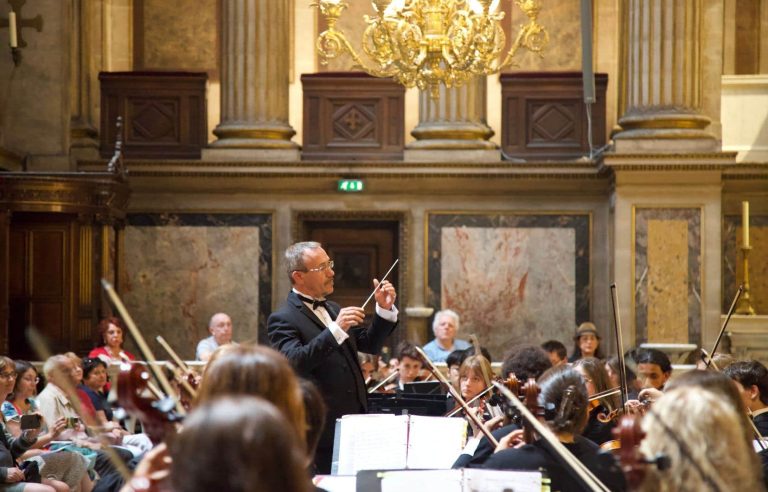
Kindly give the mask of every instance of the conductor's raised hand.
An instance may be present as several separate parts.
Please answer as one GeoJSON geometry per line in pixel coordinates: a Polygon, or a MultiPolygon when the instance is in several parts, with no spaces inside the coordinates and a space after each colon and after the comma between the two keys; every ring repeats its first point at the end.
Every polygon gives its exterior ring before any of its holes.
{"type": "Polygon", "coordinates": [[[394,305],[396,297],[396,292],[394,286],[389,281],[385,280],[381,283],[375,278],[373,282],[376,289],[375,298],[377,303],[382,309],[391,310],[394,305]]]}
{"type": "Polygon", "coordinates": [[[351,328],[363,324],[365,316],[364,310],[359,307],[350,306],[341,309],[335,321],[338,325],[341,328],[346,332],[351,328]]]}

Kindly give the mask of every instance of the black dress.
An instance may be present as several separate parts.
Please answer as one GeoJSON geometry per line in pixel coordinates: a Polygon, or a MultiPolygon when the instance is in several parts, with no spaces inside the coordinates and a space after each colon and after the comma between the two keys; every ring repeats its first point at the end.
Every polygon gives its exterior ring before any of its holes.
{"type": "MultiPolygon", "coordinates": [[[[488,469],[509,470],[536,470],[543,469],[551,480],[551,492],[579,492],[591,490],[571,468],[564,463],[556,451],[544,439],[539,439],[535,443],[526,445],[520,448],[512,448],[495,453],[486,461],[484,468],[488,469]]],[[[611,454],[601,454],[597,445],[581,436],[576,436],[574,443],[564,443],[564,446],[612,491],[626,491],[626,484],[622,473],[611,454]]]]}

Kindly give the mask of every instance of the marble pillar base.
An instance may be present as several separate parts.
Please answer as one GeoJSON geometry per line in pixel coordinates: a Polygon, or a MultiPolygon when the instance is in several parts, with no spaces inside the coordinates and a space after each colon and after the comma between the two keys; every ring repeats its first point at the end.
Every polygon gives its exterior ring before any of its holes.
{"type": "Polygon", "coordinates": [[[708,153],[721,151],[720,144],[712,135],[700,130],[629,130],[614,135],[614,149],[616,153],[708,153]]]}
{"type": "MultiPolygon", "coordinates": [[[[768,363],[768,334],[765,329],[768,324],[768,316],[764,315],[749,316],[739,315],[733,315],[730,320],[726,332],[729,336],[731,341],[731,352],[737,359],[742,360],[756,359],[760,361],[764,364],[768,363]]],[[[725,319],[725,315],[721,315],[721,324],[725,319]]]]}
{"type": "Polygon", "coordinates": [[[292,148],[278,148],[248,147],[244,146],[239,148],[206,148],[202,149],[202,161],[217,162],[229,162],[233,161],[240,162],[244,161],[259,162],[276,162],[299,161],[301,157],[300,149],[296,146],[292,148]]]}
{"type": "Polygon", "coordinates": [[[469,162],[473,163],[480,162],[501,162],[501,153],[499,149],[468,149],[459,147],[455,148],[445,147],[437,148],[405,148],[403,160],[406,162],[469,162]]]}
{"type": "Polygon", "coordinates": [[[264,124],[242,123],[221,123],[213,132],[218,139],[211,143],[210,147],[217,148],[240,149],[244,148],[253,149],[296,149],[300,146],[290,139],[297,133],[290,125],[280,123],[264,124]]]}

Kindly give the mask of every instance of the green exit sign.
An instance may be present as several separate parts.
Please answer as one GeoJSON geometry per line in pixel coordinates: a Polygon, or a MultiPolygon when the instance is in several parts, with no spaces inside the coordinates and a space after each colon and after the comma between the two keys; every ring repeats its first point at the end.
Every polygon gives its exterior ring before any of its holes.
{"type": "Polygon", "coordinates": [[[363,181],[359,179],[342,179],[338,181],[338,191],[345,192],[359,192],[363,191],[364,187],[363,181]]]}

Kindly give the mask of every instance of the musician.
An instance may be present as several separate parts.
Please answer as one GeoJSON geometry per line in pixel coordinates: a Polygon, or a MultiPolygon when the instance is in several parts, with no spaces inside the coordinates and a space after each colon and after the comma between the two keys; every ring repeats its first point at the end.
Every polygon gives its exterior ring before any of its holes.
{"type": "Polygon", "coordinates": [[[600,359],[604,358],[602,354],[600,346],[601,338],[595,325],[591,322],[587,321],[579,325],[574,336],[574,350],[568,362],[574,362],[579,359],[585,357],[594,357],[600,359]]]}
{"type": "Polygon", "coordinates": [[[552,367],[556,367],[560,365],[568,364],[567,353],[566,347],[560,341],[554,340],[548,340],[541,345],[542,349],[546,351],[551,361],[552,367]]]}
{"type": "MultiPolygon", "coordinates": [[[[584,437],[599,445],[615,439],[611,432],[615,425],[614,421],[603,422],[599,420],[600,415],[607,416],[615,409],[621,406],[619,395],[612,395],[595,400],[590,407],[588,423],[582,433],[584,437]]],[[[589,399],[596,394],[613,388],[610,384],[609,379],[602,362],[594,357],[587,357],[574,362],[572,367],[581,375],[584,380],[589,399]]]]}
{"type": "Polygon", "coordinates": [[[664,386],[671,376],[672,368],[669,357],[664,353],[656,349],[644,348],[639,348],[634,351],[633,357],[637,367],[638,378],[641,384],[642,388],[654,388],[663,392],[664,386]]]}
{"type": "Polygon", "coordinates": [[[208,328],[211,335],[199,342],[196,348],[196,360],[203,361],[208,361],[211,355],[218,347],[232,343],[237,343],[232,341],[233,331],[231,318],[225,313],[215,313],[209,321],[208,328]]]}
{"type": "Polygon", "coordinates": [[[415,346],[411,343],[404,341],[398,347],[399,370],[397,388],[402,391],[404,388],[404,384],[420,381],[419,375],[423,367],[423,363],[417,351],[415,346]]]}
{"type": "Polygon", "coordinates": [[[375,361],[373,355],[360,352],[357,353],[358,358],[358,362],[360,366],[363,377],[367,387],[369,387],[373,384],[375,384],[374,377],[375,361]]]}
{"type": "MultiPolygon", "coordinates": [[[[587,391],[581,376],[573,369],[563,366],[546,371],[540,382],[541,389],[539,404],[554,404],[554,420],[548,423],[551,429],[563,445],[612,491],[622,491],[626,486],[622,474],[609,455],[600,455],[598,446],[580,435],[588,420],[587,391]]],[[[486,462],[483,468],[505,470],[537,470],[544,468],[551,480],[551,489],[564,492],[589,490],[581,481],[571,475],[571,470],[563,465],[553,448],[542,438],[530,444],[516,443],[516,447],[502,448],[506,442],[502,442],[496,452],[486,462]]],[[[523,431],[515,431],[513,441],[523,431]]]]}
{"type": "Polygon", "coordinates": [[[330,473],[335,420],[345,414],[365,413],[367,409],[367,393],[356,355],[357,351],[378,354],[387,336],[393,331],[397,323],[398,312],[395,306],[396,291],[390,282],[374,280],[376,311],[371,327],[362,327],[365,315],[362,308],[353,306],[341,308],[338,304],[325,300],[334,290],[334,277],[333,262],[318,242],[302,242],[290,246],[285,253],[286,270],[293,287],[286,301],[268,320],[268,336],[273,347],[285,355],[300,375],[314,382],[323,394],[328,408],[326,426],[318,446],[316,464],[318,473],[330,473]]]}
{"type": "Polygon", "coordinates": [[[305,492],[310,490],[311,484],[303,470],[305,463],[303,440],[297,437],[292,426],[279,409],[264,399],[252,396],[241,395],[210,400],[190,413],[185,420],[183,428],[170,447],[171,464],[170,481],[175,492],[206,492],[219,490],[237,492],[257,491],[270,492],[305,492]]]}
{"type": "Polygon", "coordinates": [[[735,382],[743,402],[751,412],[753,421],[758,430],[762,436],[768,436],[768,369],[763,364],[756,360],[735,362],[724,369],[723,373],[735,382]]]}
{"type": "Polygon", "coordinates": [[[530,378],[536,379],[540,376],[547,370],[551,368],[552,364],[547,353],[542,348],[532,345],[519,345],[511,350],[507,353],[502,364],[501,373],[504,378],[509,377],[513,373],[523,385],[530,378]]]}
{"type": "Polygon", "coordinates": [[[457,339],[456,336],[460,326],[460,319],[458,314],[454,310],[446,309],[437,312],[434,317],[432,328],[435,338],[427,344],[423,346],[423,350],[430,359],[434,362],[445,362],[449,354],[456,350],[464,350],[470,348],[470,343],[464,340],[457,339]]]}
{"type": "Polygon", "coordinates": [[[764,491],[760,471],[754,451],[742,432],[741,416],[723,396],[701,385],[688,385],[670,389],[657,401],[643,419],[642,426],[646,434],[641,443],[641,451],[645,456],[652,457],[662,453],[670,459],[670,466],[664,470],[649,468],[642,490],[667,492],[686,491],[729,491],[734,490],[764,491]]]}

